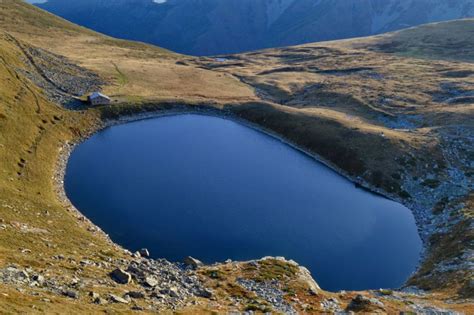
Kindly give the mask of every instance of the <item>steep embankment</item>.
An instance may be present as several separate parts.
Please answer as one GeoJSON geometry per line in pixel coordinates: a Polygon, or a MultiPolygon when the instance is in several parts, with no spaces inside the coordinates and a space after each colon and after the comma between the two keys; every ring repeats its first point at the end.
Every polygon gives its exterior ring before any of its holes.
{"type": "MultiPolygon", "coordinates": [[[[0,160],[3,167],[0,174],[0,288],[2,312],[96,312],[107,309],[122,311],[133,308],[151,311],[176,308],[193,312],[200,310],[284,310],[313,311],[347,310],[422,311],[432,307],[472,311],[472,300],[452,300],[460,297],[472,299],[472,271],[468,261],[472,258],[472,179],[473,103],[470,96],[474,88],[474,66],[470,63],[414,59],[374,50],[386,37],[350,41],[285,48],[232,56],[225,61],[186,57],[144,44],[116,40],[76,26],[17,0],[0,3],[0,160]],[[94,226],[57,196],[54,177],[60,150],[101,128],[104,119],[149,112],[175,110],[190,111],[215,110],[250,121],[308,150],[360,183],[407,204],[414,212],[428,249],[420,271],[408,282],[430,291],[390,291],[330,293],[319,289],[304,270],[292,263],[273,259],[243,263],[234,262],[183,270],[180,265],[134,257],[114,245],[94,226]],[[67,110],[56,103],[97,88],[98,84],[113,97],[114,105],[96,109],[67,110]],[[127,274],[116,272],[115,280],[129,282],[128,275],[133,276],[131,283],[119,284],[108,274],[116,268],[127,269],[127,274]]],[[[471,21],[464,21],[458,29],[459,36],[473,27],[471,21]]]]}

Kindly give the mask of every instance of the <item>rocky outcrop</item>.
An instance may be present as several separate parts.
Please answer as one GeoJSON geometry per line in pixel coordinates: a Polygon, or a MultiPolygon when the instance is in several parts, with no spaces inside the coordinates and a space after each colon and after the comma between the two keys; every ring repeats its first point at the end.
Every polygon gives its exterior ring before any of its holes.
{"type": "Polygon", "coordinates": [[[111,276],[116,282],[122,284],[126,284],[130,283],[131,279],[132,279],[130,273],[127,272],[119,268],[118,268],[113,271],[112,270],[111,276]]]}
{"type": "Polygon", "coordinates": [[[185,258],[183,262],[187,265],[192,267],[192,268],[196,269],[204,265],[201,261],[190,256],[189,256],[185,258]]]}
{"type": "Polygon", "coordinates": [[[54,103],[60,104],[68,108],[76,108],[80,106],[80,102],[74,98],[81,97],[90,92],[100,90],[104,82],[96,73],[72,63],[67,58],[52,53],[43,49],[32,46],[20,41],[12,35],[7,35],[8,39],[16,45],[20,49],[23,54],[22,59],[28,67],[27,69],[18,69],[18,71],[24,75],[36,85],[42,89],[50,101],[54,103]]]}

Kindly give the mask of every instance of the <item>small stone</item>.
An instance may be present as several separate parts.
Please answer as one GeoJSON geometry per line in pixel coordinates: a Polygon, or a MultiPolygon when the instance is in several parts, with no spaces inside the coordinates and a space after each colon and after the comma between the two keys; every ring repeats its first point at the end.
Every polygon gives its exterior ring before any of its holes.
{"type": "Polygon", "coordinates": [[[141,299],[145,298],[145,293],[140,291],[130,291],[126,294],[130,297],[136,299],[141,299]]]}
{"type": "Polygon", "coordinates": [[[145,257],[146,258],[150,256],[150,254],[148,250],[149,249],[143,248],[138,251],[141,256],[141,257],[145,257]]]}
{"type": "Polygon", "coordinates": [[[129,302],[129,301],[121,297],[111,294],[110,293],[110,298],[112,302],[117,303],[128,304],[129,302]]]}
{"type": "Polygon", "coordinates": [[[150,296],[157,299],[161,299],[160,300],[165,298],[166,297],[162,294],[157,292],[152,292],[150,296]]]}
{"type": "Polygon", "coordinates": [[[96,304],[103,305],[103,304],[107,304],[107,300],[106,300],[102,298],[99,297],[93,300],[95,301],[92,301],[96,304]]]}
{"type": "Polygon", "coordinates": [[[211,290],[204,288],[197,290],[196,295],[200,297],[207,298],[209,299],[210,298],[213,296],[213,292],[211,290]]]}
{"type": "Polygon", "coordinates": [[[141,258],[141,256],[139,252],[140,251],[137,251],[133,253],[132,256],[132,257],[137,258],[141,258]]]}
{"type": "Polygon", "coordinates": [[[158,281],[155,277],[151,276],[147,276],[145,279],[145,284],[150,287],[154,287],[158,285],[158,281]]]}
{"type": "Polygon", "coordinates": [[[25,271],[20,271],[17,275],[18,278],[25,280],[29,280],[29,274],[25,271]]]}
{"type": "Polygon", "coordinates": [[[316,291],[314,288],[310,288],[309,287],[308,292],[311,296],[315,296],[318,295],[317,289],[316,291]]]}
{"type": "Polygon", "coordinates": [[[179,294],[177,288],[173,287],[169,289],[168,288],[168,293],[170,297],[178,298],[179,296],[179,294]]]}
{"type": "Polygon", "coordinates": [[[64,295],[70,298],[77,299],[79,298],[79,295],[77,291],[69,290],[67,290],[63,292],[63,296],[64,295]]]}
{"type": "Polygon", "coordinates": [[[144,308],[140,306],[136,305],[135,305],[131,307],[131,310],[138,311],[144,311],[144,308]]]}
{"type": "Polygon", "coordinates": [[[35,281],[40,285],[42,285],[43,284],[45,280],[44,276],[43,276],[39,274],[37,275],[35,275],[31,278],[35,281]]]}
{"type": "Polygon", "coordinates": [[[376,309],[384,307],[383,303],[378,300],[374,298],[369,298],[359,294],[354,298],[352,300],[348,306],[346,310],[351,311],[362,312],[366,312],[373,311],[376,309]]]}
{"type": "Polygon", "coordinates": [[[119,268],[117,268],[110,274],[112,278],[113,279],[118,283],[123,284],[127,284],[131,282],[131,274],[119,268]]]}
{"type": "Polygon", "coordinates": [[[257,267],[255,268],[259,267],[258,263],[257,262],[253,260],[253,261],[248,262],[248,265],[252,267],[257,267]]]}
{"type": "Polygon", "coordinates": [[[95,300],[101,296],[97,293],[92,291],[89,293],[89,296],[94,300],[95,300]]]}
{"type": "Polygon", "coordinates": [[[191,268],[196,269],[204,265],[201,261],[190,256],[189,256],[185,258],[183,262],[187,265],[193,267],[191,268]]]}

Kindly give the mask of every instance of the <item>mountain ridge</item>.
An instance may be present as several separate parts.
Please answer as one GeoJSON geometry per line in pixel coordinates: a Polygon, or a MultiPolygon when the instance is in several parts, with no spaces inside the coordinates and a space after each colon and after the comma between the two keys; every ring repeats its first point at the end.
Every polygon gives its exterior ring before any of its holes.
{"type": "Polygon", "coordinates": [[[470,17],[474,17],[474,0],[451,1],[439,0],[404,0],[400,1],[354,0],[231,0],[227,1],[213,0],[169,0],[161,5],[149,0],[129,0],[101,1],[81,0],[72,2],[61,0],[51,0],[38,6],[76,23],[116,37],[143,41],[167,48],[176,52],[194,55],[208,55],[223,54],[323,41],[374,35],[426,23],[470,17]]]}

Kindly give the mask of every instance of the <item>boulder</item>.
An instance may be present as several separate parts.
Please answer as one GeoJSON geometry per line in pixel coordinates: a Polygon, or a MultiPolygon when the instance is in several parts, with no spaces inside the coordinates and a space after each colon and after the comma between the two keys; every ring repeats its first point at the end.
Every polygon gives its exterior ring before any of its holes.
{"type": "Polygon", "coordinates": [[[127,272],[119,268],[117,268],[110,274],[113,280],[114,280],[118,283],[122,284],[126,284],[130,283],[132,278],[130,273],[127,272]]]}
{"type": "Polygon", "coordinates": [[[132,256],[132,257],[137,258],[141,258],[141,256],[139,252],[140,251],[137,251],[133,253],[132,256]]]}
{"type": "Polygon", "coordinates": [[[132,298],[137,299],[144,299],[145,297],[145,293],[141,291],[130,291],[125,295],[127,295],[132,298]]]}
{"type": "Polygon", "coordinates": [[[107,300],[106,300],[102,298],[98,297],[96,298],[95,298],[93,302],[95,303],[93,304],[98,304],[100,305],[107,304],[107,300]]]}
{"type": "Polygon", "coordinates": [[[100,297],[101,296],[97,293],[92,291],[90,293],[89,291],[89,296],[94,300],[100,297]]]}
{"type": "Polygon", "coordinates": [[[310,295],[317,295],[320,290],[321,290],[319,286],[316,282],[311,275],[310,271],[306,268],[302,266],[298,266],[299,270],[298,271],[298,280],[302,283],[306,284],[307,288],[308,286],[308,291],[310,295]]]}
{"type": "Polygon", "coordinates": [[[110,294],[110,300],[115,303],[129,304],[129,301],[121,297],[114,295],[115,294],[110,294]]]}
{"type": "Polygon", "coordinates": [[[63,293],[63,295],[73,299],[78,299],[79,297],[79,295],[77,291],[71,290],[65,290],[63,293]]]}
{"type": "Polygon", "coordinates": [[[17,278],[21,280],[29,281],[30,278],[28,273],[26,271],[22,270],[17,273],[17,278]]]}
{"type": "Polygon", "coordinates": [[[318,295],[318,291],[313,287],[310,287],[308,290],[308,294],[312,296],[316,296],[318,295]]]}
{"type": "MultiPolygon", "coordinates": [[[[178,298],[180,296],[179,293],[178,289],[176,287],[172,287],[170,288],[162,289],[158,292],[165,296],[167,296],[166,295],[174,298],[178,298]]],[[[155,295],[156,298],[159,295],[155,295]]]]}
{"type": "Polygon", "coordinates": [[[39,274],[35,275],[34,275],[32,279],[38,283],[39,285],[43,285],[43,284],[45,280],[44,276],[43,276],[39,274]]]}
{"type": "Polygon", "coordinates": [[[354,298],[352,300],[346,309],[347,311],[362,312],[371,312],[379,309],[384,307],[383,303],[380,301],[374,298],[369,298],[359,294],[354,298]]]}
{"type": "Polygon", "coordinates": [[[147,258],[151,255],[150,254],[148,250],[149,249],[143,248],[138,251],[141,257],[143,257],[147,258]]]}
{"type": "Polygon", "coordinates": [[[187,265],[193,267],[191,268],[196,269],[204,265],[201,261],[190,256],[189,256],[185,258],[183,262],[187,265]]]}
{"type": "Polygon", "coordinates": [[[145,284],[150,287],[154,287],[158,285],[159,283],[157,279],[153,276],[147,276],[145,279],[145,284]]]}
{"type": "Polygon", "coordinates": [[[201,288],[196,291],[195,295],[199,297],[208,298],[208,299],[212,297],[213,296],[213,292],[210,290],[205,288],[201,288]]]}

